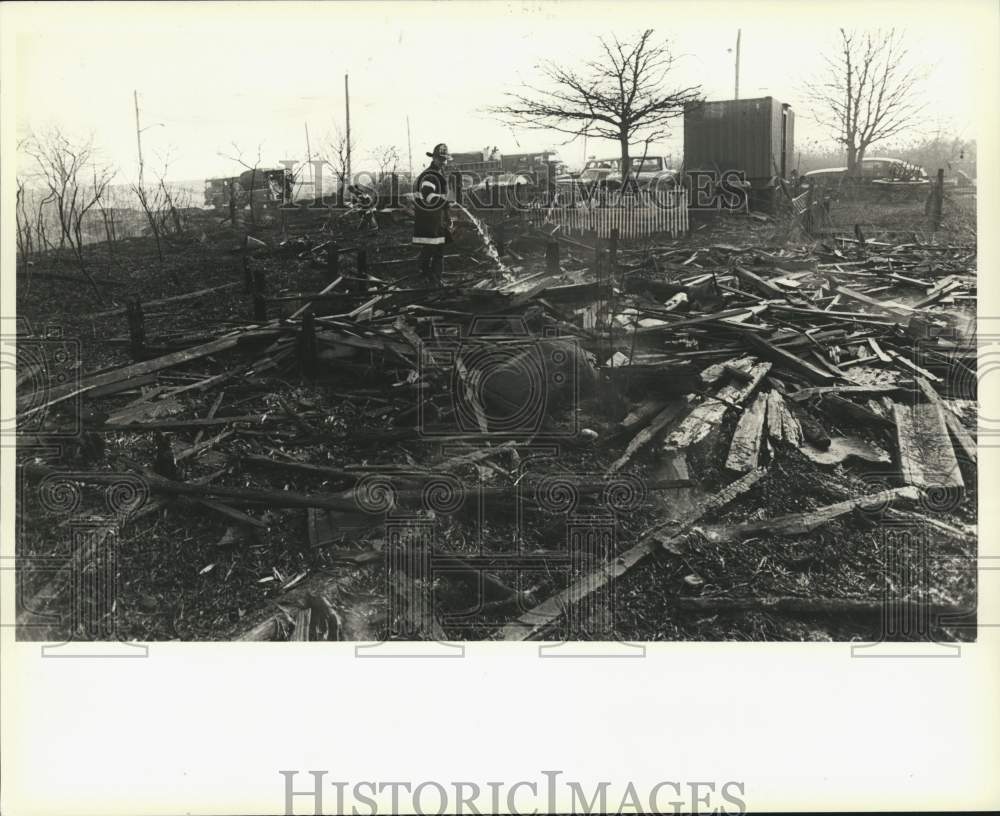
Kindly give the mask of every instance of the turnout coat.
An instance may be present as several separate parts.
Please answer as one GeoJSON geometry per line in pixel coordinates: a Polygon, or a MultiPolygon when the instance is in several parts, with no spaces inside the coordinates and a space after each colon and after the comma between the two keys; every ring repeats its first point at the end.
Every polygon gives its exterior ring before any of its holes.
{"type": "Polygon", "coordinates": [[[414,201],[415,206],[413,243],[425,245],[443,245],[450,236],[448,229],[449,222],[447,194],[448,190],[447,179],[442,172],[432,165],[421,173],[417,180],[414,201]]]}

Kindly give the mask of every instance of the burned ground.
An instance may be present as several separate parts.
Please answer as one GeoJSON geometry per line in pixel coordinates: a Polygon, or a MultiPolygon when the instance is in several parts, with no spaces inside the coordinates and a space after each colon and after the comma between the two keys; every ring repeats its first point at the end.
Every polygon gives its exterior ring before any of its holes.
{"type": "Polygon", "coordinates": [[[193,211],[161,263],[149,238],[119,242],[110,266],[104,246],[90,247],[90,261],[105,298],[94,298],[68,260],[41,256],[18,276],[19,524],[22,638],[96,637],[102,633],[64,614],[74,577],[90,569],[81,529],[115,546],[114,636],[125,640],[446,639],[800,640],[969,639],[973,629],[936,617],[975,609],[976,502],[975,423],[975,241],[963,216],[931,236],[914,207],[846,226],[846,204],[810,237],[789,217],[716,216],[694,220],[691,235],[609,246],[515,215],[504,220],[500,267],[469,226],[446,251],[444,289],[420,281],[404,213],[381,213],[377,232],[317,212],[265,219],[249,240],[214,213],[193,211]],[[928,626],[898,627],[886,618],[897,607],[919,611],[928,626]],[[144,337],[130,336],[127,303],[140,301],[144,337]]]}

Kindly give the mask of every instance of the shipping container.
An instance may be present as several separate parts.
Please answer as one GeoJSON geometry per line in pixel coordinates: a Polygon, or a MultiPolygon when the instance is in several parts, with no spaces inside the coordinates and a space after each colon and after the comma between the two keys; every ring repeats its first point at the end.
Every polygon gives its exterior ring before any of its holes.
{"type": "Polygon", "coordinates": [[[703,102],[689,104],[684,113],[684,165],[686,171],[703,170],[722,172],[733,170],[742,172],[755,188],[765,186],[776,175],[787,178],[794,166],[794,114],[790,106],[770,97],[703,102]]]}

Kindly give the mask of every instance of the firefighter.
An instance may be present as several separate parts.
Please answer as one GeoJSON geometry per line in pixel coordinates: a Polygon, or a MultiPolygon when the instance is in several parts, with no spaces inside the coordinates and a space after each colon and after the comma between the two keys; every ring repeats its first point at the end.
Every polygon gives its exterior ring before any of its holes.
{"type": "Polygon", "coordinates": [[[440,143],[435,146],[432,152],[426,153],[432,164],[417,177],[414,200],[415,208],[413,243],[421,246],[420,259],[420,271],[433,286],[441,286],[442,282],[444,244],[451,240],[452,221],[449,214],[448,187],[445,169],[451,158],[446,144],[440,143]]]}

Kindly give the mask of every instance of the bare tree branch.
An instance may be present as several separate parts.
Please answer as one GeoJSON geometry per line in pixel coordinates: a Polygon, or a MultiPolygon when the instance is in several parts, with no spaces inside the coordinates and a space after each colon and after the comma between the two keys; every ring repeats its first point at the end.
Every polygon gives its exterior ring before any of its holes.
{"type": "Polygon", "coordinates": [[[75,256],[78,267],[100,298],[101,293],[87,268],[84,252],[84,223],[87,213],[101,200],[115,172],[108,166],[97,167],[92,139],[74,142],[57,127],[43,133],[33,133],[21,143],[25,153],[32,158],[48,194],[39,208],[39,217],[45,203],[54,207],[60,230],[60,250],[68,246],[75,256]],[[86,185],[86,165],[92,165],[93,184],[89,189],[86,185]]]}
{"type": "Polygon", "coordinates": [[[573,138],[581,136],[617,140],[620,146],[623,186],[629,183],[632,171],[629,149],[634,139],[643,142],[647,150],[651,142],[666,135],[669,121],[682,115],[686,106],[701,100],[700,86],[669,88],[667,82],[673,59],[667,42],[655,42],[653,29],[647,29],[630,41],[621,41],[615,36],[599,38],[601,57],[585,62],[579,71],[547,61],[540,66],[546,88],[526,85],[523,92],[508,92],[506,104],[489,108],[490,112],[503,118],[510,124],[535,129],[553,130],[573,138]]]}
{"type": "Polygon", "coordinates": [[[821,74],[804,84],[813,101],[812,119],[830,130],[833,137],[846,149],[849,175],[856,175],[868,148],[913,127],[924,106],[915,99],[921,77],[914,69],[906,69],[908,53],[903,44],[902,35],[894,29],[869,31],[862,36],[855,32],[841,29],[839,50],[836,54],[824,55],[825,68],[821,74]]]}

